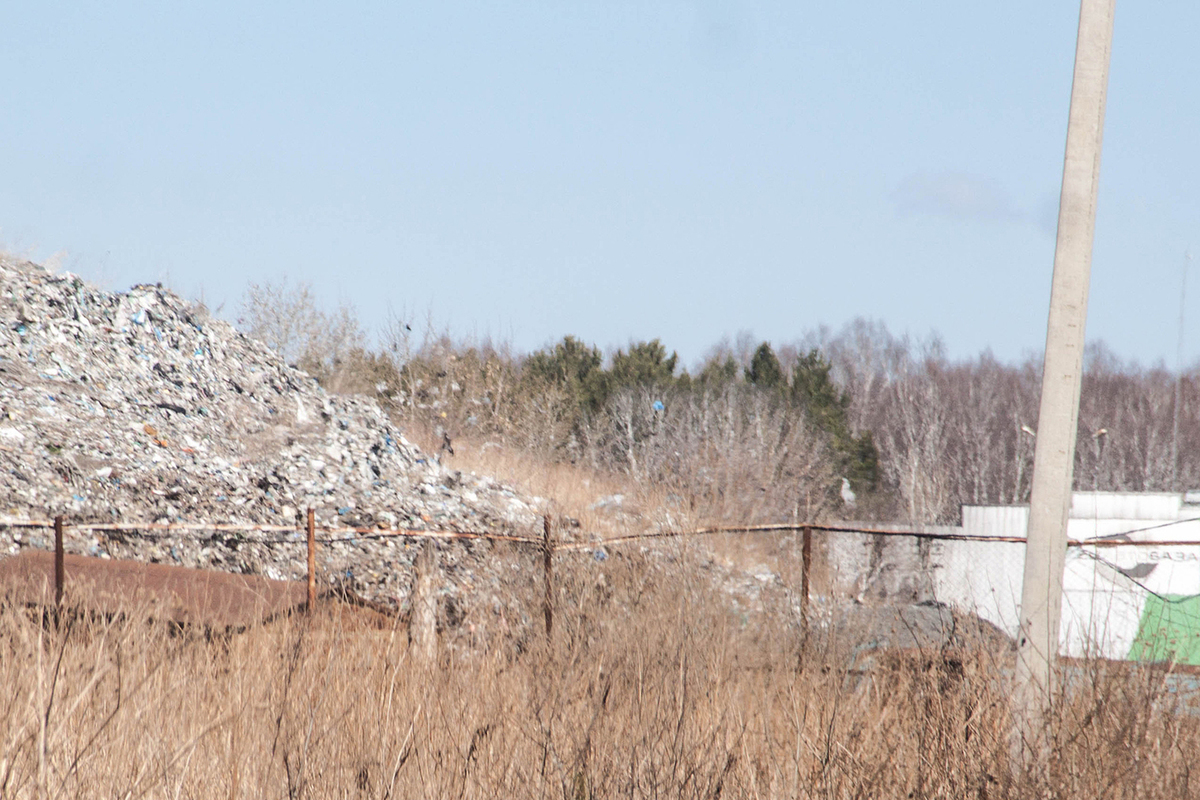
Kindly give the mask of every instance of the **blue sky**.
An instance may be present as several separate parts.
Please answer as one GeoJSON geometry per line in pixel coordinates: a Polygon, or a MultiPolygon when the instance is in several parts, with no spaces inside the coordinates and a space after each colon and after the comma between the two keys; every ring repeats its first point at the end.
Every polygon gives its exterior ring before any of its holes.
{"type": "MultiPolygon", "coordinates": [[[[937,330],[954,356],[990,348],[1003,360],[1041,349],[1044,336],[1078,2],[756,3],[559,0],[555,2],[445,4],[33,3],[0,6],[0,246],[41,260],[59,252],[63,267],[113,288],[156,279],[232,312],[247,282],[289,278],[311,282],[330,303],[353,302],[369,327],[393,310],[431,316],[458,334],[493,335],[530,350],[570,332],[605,347],[657,335],[692,364],[718,338],[745,330],[780,343],[864,315],[918,336],[937,330]]],[[[1174,365],[1183,252],[1200,253],[1200,58],[1200,3],[1148,2],[1117,7],[1088,332],[1125,357],[1174,365]]],[[[1200,264],[1191,273],[1188,331],[1200,331],[1200,264]]],[[[1200,335],[1188,333],[1185,360],[1200,359],[1200,335]]]]}

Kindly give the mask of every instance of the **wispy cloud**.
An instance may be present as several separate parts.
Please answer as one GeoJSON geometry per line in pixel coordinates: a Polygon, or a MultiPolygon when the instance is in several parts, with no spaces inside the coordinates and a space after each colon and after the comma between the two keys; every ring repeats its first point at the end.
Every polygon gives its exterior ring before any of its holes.
{"type": "Polygon", "coordinates": [[[960,220],[975,221],[1030,222],[1030,216],[1016,207],[1008,194],[998,182],[985,176],[955,172],[928,173],[919,172],[906,177],[893,193],[892,198],[900,214],[927,214],[960,220]]]}

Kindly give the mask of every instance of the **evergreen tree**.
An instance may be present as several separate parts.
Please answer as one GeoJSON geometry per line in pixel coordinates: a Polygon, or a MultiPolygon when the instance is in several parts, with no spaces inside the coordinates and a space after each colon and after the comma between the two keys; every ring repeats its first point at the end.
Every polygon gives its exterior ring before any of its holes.
{"type": "Polygon", "coordinates": [[[831,365],[825,360],[818,350],[814,349],[798,358],[792,374],[791,394],[793,405],[804,409],[815,426],[832,434],[848,433],[847,412],[850,397],[842,395],[830,377],[831,365]]]}
{"type": "Polygon", "coordinates": [[[714,357],[705,364],[696,379],[697,383],[702,386],[713,387],[720,387],[736,381],[738,374],[738,365],[731,354],[726,354],[723,361],[718,357],[714,357]]]}
{"type": "Polygon", "coordinates": [[[611,390],[635,386],[670,386],[674,380],[674,372],[678,359],[677,353],[672,353],[668,358],[665,348],[657,338],[651,341],[632,344],[627,352],[619,349],[613,357],[612,366],[609,372],[611,390]]]}
{"type": "Polygon", "coordinates": [[[599,350],[593,346],[589,346],[572,336],[567,336],[550,350],[543,350],[531,354],[524,363],[525,376],[535,382],[542,382],[565,389],[579,405],[581,410],[598,411],[608,398],[608,377],[602,368],[603,358],[599,350]]]}
{"type": "Polygon", "coordinates": [[[870,491],[875,488],[878,478],[878,453],[869,430],[855,437],[851,430],[848,419],[849,396],[839,391],[830,377],[831,364],[814,348],[798,358],[792,374],[791,398],[794,405],[803,409],[813,425],[829,435],[836,461],[835,468],[858,489],[870,491]]]}
{"type": "Polygon", "coordinates": [[[774,389],[785,386],[786,382],[781,365],[769,343],[764,342],[756,349],[749,366],[745,370],[745,377],[750,383],[765,389],[774,389]]]}

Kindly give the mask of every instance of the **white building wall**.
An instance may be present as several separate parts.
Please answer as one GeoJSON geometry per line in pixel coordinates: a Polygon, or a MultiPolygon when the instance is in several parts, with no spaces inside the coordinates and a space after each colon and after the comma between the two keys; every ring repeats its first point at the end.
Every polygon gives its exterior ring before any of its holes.
{"type": "MultiPolygon", "coordinates": [[[[1121,659],[1128,657],[1139,629],[1146,598],[1150,593],[1168,596],[1200,595],[1200,545],[1104,547],[1069,547],[1064,574],[1061,653],[1072,656],[1096,655],[1121,659]]],[[[934,560],[932,582],[936,600],[976,613],[1015,637],[1024,561],[1024,543],[980,543],[949,541],[942,543],[934,560]]],[[[1125,538],[1131,541],[1200,541],[1200,506],[1186,503],[1183,495],[1172,493],[1139,494],[1075,492],[1068,522],[1068,538],[1074,540],[1125,538]]],[[[1025,536],[1028,519],[1028,506],[969,506],[962,509],[962,533],[969,536],[1025,536]]]]}
{"type": "Polygon", "coordinates": [[[935,599],[959,609],[973,613],[997,626],[1012,638],[1018,630],[1017,611],[1019,607],[1024,559],[1024,544],[1015,543],[947,541],[940,542],[932,578],[935,599]]]}

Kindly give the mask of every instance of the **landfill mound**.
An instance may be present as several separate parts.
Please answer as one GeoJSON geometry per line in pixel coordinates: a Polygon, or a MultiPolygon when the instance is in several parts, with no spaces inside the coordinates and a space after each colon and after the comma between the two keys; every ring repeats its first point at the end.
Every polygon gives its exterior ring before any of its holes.
{"type": "MultiPolygon", "coordinates": [[[[425,529],[530,534],[540,521],[536,503],[489,479],[450,470],[406,440],[373,398],[327,394],[311,376],[285,363],[273,350],[158,285],[137,285],[127,292],[104,292],[67,272],[55,274],[33,263],[0,256],[0,514],[16,520],[63,514],[69,523],[154,522],[302,525],[308,508],[315,508],[318,525],[379,530],[425,529]]],[[[305,548],[300,531],[276,542],[252,533],[98,532],[69,528],[65,546],[69,552],[297,579],[305,576],[305,548]]],[[[324,579],[393,608],[407,604],[417,545],[404,537],[357,538],[323,547],[319,559],[324,579]]],[[[490,543],[453,541],[437,544],[447,581],[442,595],[493,589],[515,571],[489,557],[490,543]]],[[[0,555],[50,545],[47,532],[0,525],[0,555]]],[[[486,604],[503,617],[500,597],[486,604]]]]}

